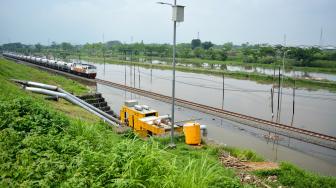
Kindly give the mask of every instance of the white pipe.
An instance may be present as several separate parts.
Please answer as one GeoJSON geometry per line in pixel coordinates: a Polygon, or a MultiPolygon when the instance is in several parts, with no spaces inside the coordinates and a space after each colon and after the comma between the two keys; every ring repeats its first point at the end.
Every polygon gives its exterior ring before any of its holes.
{"type": "Polygon", "coordinates": [[[45,89],[57,91],[58,89],[58,87],[56,86],[46,84],[35,82],[28,81],[27,84],[28,85],[40,88],[44,88],[45,89]]]}
{"type": "Polygon", "coordinates": [[[32,87],[24,87],[25,90],[31,91],[37,93],[48,95],[57,96],[63,98],[72,103],[80,106],[90,112],[96,115],[101,118],[104,122],[107,122],[112,125],[119,127],[119,125],[118,124],[114,122],[102,115],[88,107],[76,100],[75,100],[66,94],[54,91],[52,91],[44,89],[32,87]]]}
{"type": "Polygon", "coordinates": [[[117,124],[122,124],[120,120],[111,116],[111,115],[106,113],[106,112],[103,111],[98,108],[97,108],[83,100],[82,100],[75,96],[69,93],[61,88],[58,88],[58,90],[59,92],[67,94],[69,96],[75,100],[79,101],[79,102],[88,107],[92,109],[97,112],[113,121],[119,123],[117,124]]]}
{"type": "Polygon", "coordinates": [[[62,93],[66,94],[74,100],[76,100],[80,103],[90,108],[98,113],[115,122],[118,124],[122,124],[120,120],[111,116],[112,115],[108,114],[105,112],[84,101],[64,90],[63,89],[56,86],[46,84],[35,82],[20,80],[11,79],[14,81],[25,85],[32,86],[45,89],[51,90],[58,91],[62,93]]]}

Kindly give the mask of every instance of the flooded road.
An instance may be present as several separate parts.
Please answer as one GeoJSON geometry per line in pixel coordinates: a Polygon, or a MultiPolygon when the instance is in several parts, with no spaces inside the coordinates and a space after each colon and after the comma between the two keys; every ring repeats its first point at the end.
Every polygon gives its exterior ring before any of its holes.
{"type": "MultiPolygon", "coordinates": [[[[202,118],[201,123],[207,125],[209,130],[208,138],[220,143],[238,147],[251,149],[271,160],[282,161],[282,160],[291,161],[307,169],[323,173],[324,174],[336,175],[336,151],[323,148],[291,139],[282,137],[278,144],[268,143],[264,137],[269,133],[259,130],[188,109],[178,107],[176,113],[176,120],[181,120],[193,118],[202,118]]],[[[223,99],[223,77],[181,72],[176,71],[176,97],[207,105],[225,109],[269,120],[272,120],[270,85],[259,84],[253,81],[224,78],[224,102],[223,99]]],[[[315,131],[334,136],[336,135],[336,127],[334,123],[336,119],[336,95],[325,91],[315,91],[297,90],[295,100],[295,114],[293,120],[293,126],[315,131]]],[[[105,65],[105,74],[103,64],[96,64],[98,71],[98,78],[167,95],[171,95],[171,70],[166,70],[150,69],[120,65],[108,64],[105,65]]],[[[102,93],[115,112],[119,112],[120,107],[125,99],[138,99],[140,103],[148,105],[156,109],[162,114],[170,114],[171,105],[169,104],[139,96],[119,90],[99,85],[97,90],[102,93]]],[[[281,123],[288,124],[292,124],[292,117],[293,101],[291,88],[283,88],[282,105],[282,109],[279,118],[281,123]]],[[[274,101],[274,111],[275,113],[278,105],[274,101]]]]}

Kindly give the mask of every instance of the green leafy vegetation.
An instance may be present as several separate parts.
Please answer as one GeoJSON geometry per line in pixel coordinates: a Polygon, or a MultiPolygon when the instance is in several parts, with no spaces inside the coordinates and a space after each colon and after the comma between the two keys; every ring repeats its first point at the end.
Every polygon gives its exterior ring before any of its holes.
{"type": "Polygon", "coordinates": [[[319,175],[307,172],[291,164],[287,163],[283,163],[280,165],[280,169],[271,170],[265,171],[258,171],[254,173],[258,175],[258,176],[263,177],[273,176],[277,176],[278,182],[282,185],[291,187],[306,188],[314,188],[319,187],[328,188],[332,188],[336,187],[336,179],[333,177],[329,177],[319,176],[319,175]]]}
{"type": "Polygon", "coordinates": [[[77,94],[82,94],[88,92],[88,88],[85,86],[75,81],[59,76],[38,70],[27,66],[22,64],[17,64],[11,61],[1,58],[0,59],[0,77],[5,80],[14,79],[28,80],[31,81],[42,82],[46,84],[54,85],[58,86],[62,86],[62,88],[72,93],[77,94]]]}
{"type": "MultiPolygon", "coordinates": [[[[236,64],[255,64],[259,66],[270,65],[278,65],[282,64],[282,57],[286,52],[286,67],[312,67],[327,68],[335,70],[336,66],[336,49],[323,50],[315,47],[287,47],[280,45],[258,44],[253,45],[248,43],[244,43],[240,45],[235,45],[230,42],[222,44],[215,44],[210,41],[203,42],[199,39],[194,39],[189,43],[185,43],[177,44],[177,49],[176,53],[177,57],[181,59],[180,63],[191,62],[196,64],[200,62],[202,65],[204,61],[211,64],[212,61],[217,61],[217,64],[226,64],[228,60],[236,64]]],[[[10,50],[28,54],[29,53],[45,54],[64,59],[72,55],[79,56],[83,56],[106,57],[112,57],[125,60],[129,58],[133,61],[140,61],[140,59],[164,58],[168,58],[172,57],[172,46],[169,44],[144,44],[144,42],[128,44],[124,44],[119,41],[111,41],[104,43],[95,43],[80,45],[73,45],[67,42],[63,42],[58,44],[54,42],[48,46],[44,46],[40,44],[30,45],[26,45],[19,43],[12,43],[0,45],[0,50],[10,50]]],[[[317,72],[319,69],[315,69],[317,72]]]]}

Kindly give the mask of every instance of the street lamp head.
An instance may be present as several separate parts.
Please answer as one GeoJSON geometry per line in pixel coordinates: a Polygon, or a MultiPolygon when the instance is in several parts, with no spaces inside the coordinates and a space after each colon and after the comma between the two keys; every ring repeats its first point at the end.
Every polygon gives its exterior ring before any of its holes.
{"type": "Polygon", "coordinates": [[[160,4],[173,6],[173,4],[162,2],[157,2],[157,4],[160,4]]]}

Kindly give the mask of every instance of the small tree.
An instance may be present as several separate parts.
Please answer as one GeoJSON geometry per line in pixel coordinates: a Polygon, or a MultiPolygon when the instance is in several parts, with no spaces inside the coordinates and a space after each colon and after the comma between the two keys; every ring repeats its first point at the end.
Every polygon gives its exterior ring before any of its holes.
{"type": "Polygon", "coordinates": [[[214,44],[213,44],[209,41],[205,41],[207,42],[203,42],[202,45],[203,49],[207,50],[214,46],[214,44]]]}
{"type": "Polygon", "coordinates": [[[204,49],[200,48],[202,47],[198,47],[193,50],[195,57],[199,58],[203,58],[205,53],[204,49]]]}

